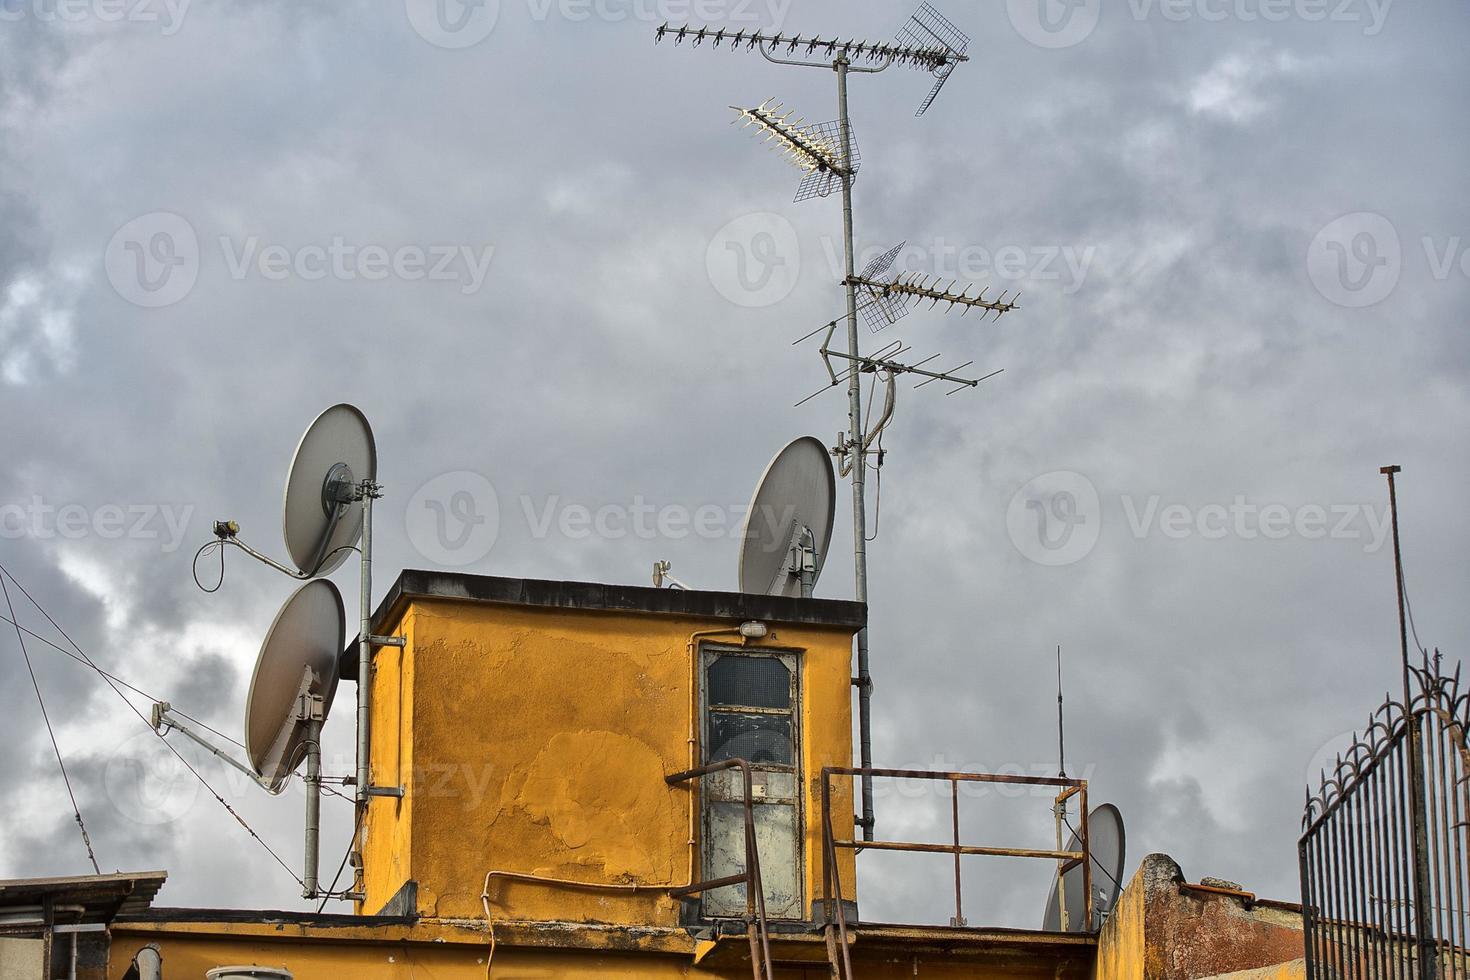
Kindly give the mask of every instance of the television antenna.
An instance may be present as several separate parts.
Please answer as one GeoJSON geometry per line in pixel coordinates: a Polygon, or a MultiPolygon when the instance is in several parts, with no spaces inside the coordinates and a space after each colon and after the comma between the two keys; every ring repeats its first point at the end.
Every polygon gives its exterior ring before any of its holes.
{"type": "MultiPolygon", "coordinates": [[[[883,279],[900,251],[893,249],[882,269],[871,263],[860,276],[856,270],[852,189],[860,162],[849,113],[848,82],[850,74],[877,74],[897,64],[931,73],[936,81],[915,112],[920,117],[931,108],[955,67],[967,61],[970,38],[924,1],[892,42],[873,42],[693,25],[657,27],[654,40],[755,53],[776,65],[830,70],[836,74],[838,118],[834,123],[804,124],[781,104],[769,101],[751,109],[736,108],[737,116],[806,173],[795,196],[798,201],[842,191],[847,351],[834,350],[830,343],[842,316],[828,324],[820,353],[833,388],[846,381],[848,393],[848,426],[830,452],[838,459],[841,474],[852,478],[854,559],[857,601],[868,602],[865,478],[870,456],[883,463],[877,438],[893,416],[897,376],[910,373],[956,385],[950,392],[976,387],[983,379],[956,374],[968,364],[943,372],[926,368],[938,355],[911,364],[897,360],[908,348],[887,349],[878,356],[863,356],[857,330],[860,311],[872,330],[896,321],[913,301],[983,309],[998,316],[1017,308],[1013,299],[986,300],[984,290],[972,297],[968,286],[959,292],[923,276],[901,275],[883,279]],[[866,431],[862,410],[861,376],[866,373],[885,378],[887,389],[880,423],[866,431]],[[847,362],[840,374],[832,368],[833,357],[847,362]]],[[[872,768],[871,709],[872,679],[866,626],[856,635],[861,769],[872,768]]],[[[855,819],[866,841],[874,840],[873,780],[866,771],[861,778],[861,815],[855,819]]]]}
{"type": "Polygon", "coordinates": [[[372,786],[370,759],[371,675],[375,648],[406,645],[403,637],[374,636],[371,632],[372,506],[383,495],[377,476],[377,452],[370,425],[361,411],[345,402],[326,409],[305,430],[288,469],[283,506],[283,537],[291,565],[270,557],[240,539],[238,523],[227,519],[214,524],[215,540],[204,547],[234,547],[283,574],[306,582],[286,603],[273,624],[256,667],[246,711],[248,768],[210,743],[164,702],[154,705],[154,728],[175,728],[228,763],[249,773],[266,791],[276,794],[303,760],[307,763],[307,866],[303,896],[308,899],[327,897],[362,900],[360,887],[336,894],[321,890],[316,875],[321,776],[319,735],[339,679],[345,630],[342,598],[335,585],[321,577],[339,568],[351,550],[359,553],[359,622],[357,676],[356,772],[352,778],[356,816],[351,858],[359,873],[362,867],[362,829],[368,801],[375,796],[402,797],[404,788],[372,786]]]}
{"type": "Polygon", "coordinates": [[[739,591],[755,594],[810,598],[823,566],[835,519],[836,484],[830,455],[821,441],[808,435],[790,442],[773,457],[758,483],[743,521],[739,559],[739,591]]]}

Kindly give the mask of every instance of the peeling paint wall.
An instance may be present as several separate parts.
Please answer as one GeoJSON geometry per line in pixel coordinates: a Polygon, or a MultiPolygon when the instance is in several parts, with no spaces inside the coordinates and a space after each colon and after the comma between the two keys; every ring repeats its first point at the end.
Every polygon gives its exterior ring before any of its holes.
{"type": "Polygon", "coordinates": [[[1177,863],[1163,855],[1149,855],[1123,893],[1100,938],[1096,980],[1201,980],[1230,977],[1234,980],[1301,980],[1305,977],[1303,932],[1300,914],[1285,906],[1256,903],[1247,896],[1190,890],[1177,863]]]}
{"type": "MultiPolygon", "coordinates": [[[[327,930],[302,929],[293,925],[197,923],[121,927],[115,932],[107,977],[120,980],[135,952],[149,942],[161,947],[165,977],[201,978],[208,969],[225,964],[287,967],[297,980],[406,980],[413,977],[446,980],[511,980],[515,978],[689,978],[693,980],[748,980],[752,973],[739,936],[726,941],[729,948],[701,959],[686,933],[677,946],[639,947],[630,942],[597,947],[582,929],[570,948],[526,947],[502,940],[492,954],[488,936],[464,928],[426,922],[412,928],[396,927],[375,935],[368,927],[339,927],[327,930]]],[[[931,936],[912,938],[912,945],[891,939],[872,949],[860,940],[853,948],[854,974],[867,980],[991,978],[1013,980],[1083,980],[1091,963],[1088,949],[1019,948],[1010,937],[990,937],[965,950],[945,949],[931,936]]],[[[775,980],[826,980],[830,975],[822,942],[813,936],[799,949],[789,946],[778,960],[775,980]]]]}
{"type": "MultiPolygon", "coordinates": [[[[580,890],[502,879],[492,881],[489,894],[495,917],[674,925],[679,907],[659,889],[688,882],[690,790],[665,786],[664,776],[688,768],[691,667],[688,648],[691,633],[732,625],[680,616],[536,607],[433,599],[410,602],[400,624],[384,627],[408,635],[407,647],[380,652],[374,680],[373,768],[375,783],[406,785],[405,799],[373,798],[366,827],[366,912],[377,912],[410,877],[418,882],[418,911],[433,916],[483,919],[481,888],[490,869],[587,882],[650,886],[637,894],[580,890]]],[[[814,898],[820,892],[819,771],[825,765],[851,765],[850,632],[844,628],[775,625],[760,647],[798,651],[802,671],[806,839],[805,892],[814,898]]],[[[834,814],[853,813],[850,790],[834,793],[834,814]]],[[[851,857],[844,855],[846,896],[852,896],[851,857]]],[[[851,835],[851,819],[836,832],[851,835]]]]}

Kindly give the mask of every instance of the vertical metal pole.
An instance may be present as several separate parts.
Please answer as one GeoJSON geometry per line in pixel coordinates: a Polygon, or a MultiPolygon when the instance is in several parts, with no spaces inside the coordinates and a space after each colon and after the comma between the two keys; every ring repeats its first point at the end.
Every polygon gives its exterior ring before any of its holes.
{"type": "Polygon", "coordinates": [[[1305,976],[1310,979],[1318,975],[1315,966],[1314,946],[1317,930],[1314,920],[1314,896],[1312,886],[1311,869],[1308,855],[1310,838],[1305,836],[1298,843],[1298,857],[1299,875],[1303,913],[1304,937],[1304,956],[1305,976]]]}
{"type": "MultiPolygon", "coordinates": [[[[858,339],[854,231],[852,197],[853,173],[848,169],[843,173],[842,188],[844,236],[844,261],[849,353],[852,358],[848,381],[850,450],[852,454],[854,557],[857,601],[866,604],[868,600],[865,511],[865,459],[861,409],[861,382],[856,360],[860,355],[858,339]]],[[[857,634],[857,680],[859,703],[860,767],[865,770],[872,768],[871,718],[870,711],[872,680],[870,670],[867,626],[857,634]]],[[[851,160],[851,131],[847,87],[849,60],[842,56],[834,64],[838,79],[839,122],[845,161],[851,160]]],[[[871,774],[864,772],[861,778],[861,825],[864,840],[874,840],[873,782],[871,774]]]]}
{"type": "Polygon", "coordinates": [[[814,591],[816,555],[814,535],[810,528],[803,528],[796,554],[799,564],[800,589],[802,598],[812,598],[814,591]]]}
{"type": "Polygon", "coordinates": [[[954,868],[956,912],[952,925],[956,927],[962,927],[966,925],[966,921],[963,915],[962,904],[961,860],[959,830],[958,801],[958,780],[951,779],[952,803],[952,823],[954,854],[954,868]]]}
{"type": "Polygon", "coordinates": [[[1409,801],[1412,826],[1414,913],[1419,978],[1438,977],[1436,942],[1432,933],[1432,915],[1428,859],[1427,802],[1425,780],[1425,765],[1421,719],[1414,714],[1408,650],[1408,639],[1395,477],[1402,467],[1394,465],[1381,468],[1380,472],[1387,477],[1389,486],[1400,633],[1405,708],[1407,713],[1409,744],[1409,801]]]}
{"type": "Polygon", "coordinates": [[[371,638],[372,596],[372,502],[379,490],[375,484],[365,481],[362,486],[363,523],[361,538],[360,619],[358,670],[357,745],[357,767],[355,787],[357,826],[354,848],[358,868],[365,888],[365,869],[362,859],[362,838],[365,833],[370,784],[370,724],[373,650],[371,638]]]}
{"type": "Polygon", "coordinates": [[[1091,846],[1088,794],[1085,782],[1080,791],[1079,821],[1081,826],[1080,841],[1084,856],[1083,867],[1083,879],[1085,896],[1083,913],[1085,925],[1083,932],[1090,933],[1096,931],[1097,925],[1092,869],[1093,861],[1091,846]]]}
{"type": "MultiPolygon", "coordinates": [[[[305,855],[303,885],[303,898],[312,899],[319,897],[320,807],[321,799],[321,748],[320,744],[322,721],[314,716],[308,723],[306,743],[307,749],[305,783],[307,793],[305,829],[305,855]]],[[[313,708],[312,715],[320,713],[313,708]]]]}
{"type": "MultiPolygon", "coordinates": [[[[1058,860],[1058,885],[1057,889],[1059,916],[1059,924],[1061,932],[1066,933],[1071,931],[1069,914],[1066,899],[1065,878],[1066,860],[1058,860]]],[[[1054,804],[1055,832],[1056,851],[1062,851],[1064,844],[1063,828],[1066,814],[1066,801],[1059,795],[1054,804]]],[[[1064,771],[1061,777],[1065,778],[1064,771]]]]}

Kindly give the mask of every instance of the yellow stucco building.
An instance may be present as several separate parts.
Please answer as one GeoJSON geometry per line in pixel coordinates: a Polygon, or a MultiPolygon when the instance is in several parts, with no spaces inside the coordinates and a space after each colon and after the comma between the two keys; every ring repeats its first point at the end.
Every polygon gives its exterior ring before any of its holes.
{"type": "MultiPolygon", "coordinates": [[[[768,960],[774,977],[1017,977],[1128,980],[1177,975],[1150,945],[1150,922],[1190,920],[1193,910],[1165,916],[1165,903],[1243,903],[1247,897],[1185,892],[1181,877],[1149,860],[1101,939],[1088,932],[1050,933],[953,924],[919,927],[866,922],[856,887],[852,779],[851,766],[851,636],[865,624],[865,607],[849,602],[407,571],[400,576],[374,615],[373,634],[403,639],[376,652],[372,683],[371,796],[360,831],[354,915],[168,908],[146,902],[163,882],[162,874],[92,883],[117,906],[98,906],[109,944],[71,975],[81,978],[201,978],[219,966],[250,965],[262,976],[310,980],[515,977],[757,977],[768,960]]],[[[1276,910],[1269,960],[1292,969],[1290,910],[1276,910]]],[[[356,648],[342,659],[342,679],[356,681],[356,648]]],[[[1085,796],[1085,785],[1068,780],[1062,791],[1085,796]]],[[[1229,966],[1229,952],[1207,962],[1229,966]]],[[[1208,929],[1190,939],[1208,945],[1208,929]]]]}

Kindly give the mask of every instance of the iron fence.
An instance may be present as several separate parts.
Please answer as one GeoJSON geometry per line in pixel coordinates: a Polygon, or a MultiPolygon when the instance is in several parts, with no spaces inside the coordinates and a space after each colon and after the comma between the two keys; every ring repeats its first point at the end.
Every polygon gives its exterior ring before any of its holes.
{"type": "Polygon", "coordinates": [[[1460,980],[1470,977],[1470,885],[1465,858],[1470,849],[1470,754],[1465,733],[1470,726],[1470,692],[1461,691],[1459,667],[1451,677],[1442,673],[1437,663],[1410,669],[1409,696],[1402,701],[1388,698],[1346,754],[1338,757],[1332,772],[1323,774],[1320,790],[1307,802],[1299,848],[1308,980],[1355,980],[1361,978],[1416,980],[1460,980]]]}

